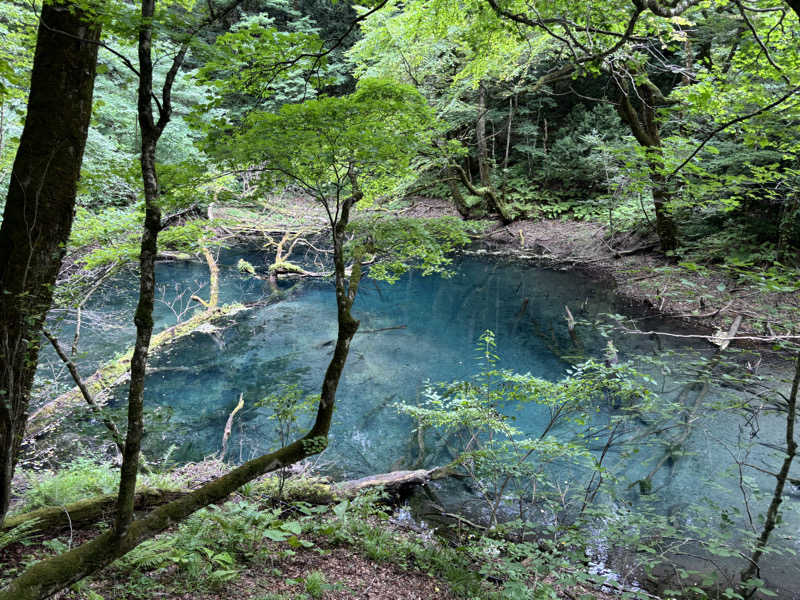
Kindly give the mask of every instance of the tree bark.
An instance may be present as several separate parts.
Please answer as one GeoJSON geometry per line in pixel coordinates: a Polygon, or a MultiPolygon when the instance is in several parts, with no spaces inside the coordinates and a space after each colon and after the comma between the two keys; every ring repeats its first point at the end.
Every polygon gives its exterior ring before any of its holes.
{"type": "Polygon", "coordinates": [[[25,428],[32,384],[36,368],[43,321],[52,301],[52,292],[71,229],[77,185],[90,120],[100,26],[76,5],[68,1],[58,4],[44,4],[41,11],[25,125],[13,167],[0,233],[0,521],[4,519],[9,503],[11,482],[25,428]]]}
{"type": "Polygon", "coordinates": [[[622,120],[628,125],[639,144],[645,148],[647,161],[652,181],[652,192],[656,221],[656,232],[658,236],[661,250],[666,253],[677,249],[677,226],[668,209],[670,199],[670,191],[662,167],[663,153],[656,111],[656,104],[660,99],[660,94],[652,83],[648,82],[636,86],[636,90],[639,98],[639,110],[633,107],[628,89],[621,89],[617,110],[622,120]]]}

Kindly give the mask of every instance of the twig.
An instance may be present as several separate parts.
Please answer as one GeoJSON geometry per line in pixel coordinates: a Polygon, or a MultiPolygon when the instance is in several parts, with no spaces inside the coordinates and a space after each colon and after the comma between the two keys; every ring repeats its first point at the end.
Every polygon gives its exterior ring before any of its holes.
{"type": "Polygon", "coordinates": [[[725,339],[732,341],[742,340],[760,342],[771,342],[789,340],[796,340],[800,339],[800,335],[784,335],[762,336],[737,336],[729,337],[725,336],[721,338],[714,335],[692,334],[679,334],[657,331],[647,331],[623,329],[623,333],[638,335],[657,335],[677,338],[696,339],[703,339],[710,341],[717,339],[725,339]]]}
{"type": "Polygon", "coordinates": [[[116,269],[120,265],[119,261],[115,261],[96,282],[79,303],[76,308],[76,327],[70,354],[74,357],[76,353],[80,335],[82,316],[82,310],[83,306],[91,296],[100,286],[116,269]]]}
{"type": "Polygon", "coordinates": [[[401,325],[397,326],[394,326],[376,329],[370,330],[360,330],[356,333],[361,334],[375,333],[393,330],[398,330],[405,329],[408,327],[405,325],[401,325]]]}
{"type": "Polygon", "coordinates": [[[733,304],[734,300],[732,300],[724,306],[714,311],[708,313],[696,315],[687,313],[688,314],[670,315],[665,315],[671,318],[711,318],[715,317],[722,312],[726,310],[733,304]]]}

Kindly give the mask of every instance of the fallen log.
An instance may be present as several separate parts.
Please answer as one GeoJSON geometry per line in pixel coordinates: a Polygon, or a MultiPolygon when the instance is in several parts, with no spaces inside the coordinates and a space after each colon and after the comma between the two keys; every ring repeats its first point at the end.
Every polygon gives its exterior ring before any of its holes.
{"type": "MultiPolygon", "coordinates": [[[[82,500],[67,505],[41,508],[30,512],[7,517],[1,527],[0,531],[10,530],[26,522],[33,520],[37,521],[31,532],[58,530],[65,528],[79,528],[97,523],[107,516],[113,516],[118,494],[114,493],[82,500]]],[[[135,510],[144,510],[170,502],[189,493],[188,491],[175,491],[145,488],[136,493],[134,503],[135,510]]]]}
{"type": "MultiPolygon", "coordinates": [[[[353,497],[367,489],[382,488],[391,494],[396,494],[409,487],[426,484],[430,481],[459,475],[447,467],[438,467],[430,470],[398,471],[368,476],[360,479],[331,484],[316,478],[307,478],[312,485],[287,486],[283,500],[301,500],[311,503],[326,504],[353,497]]],[[[117,498],[117,494],[109,494],[81,500],[64,506],[46,507],[29,512],[7,517],[1,527],[0,531],[6,531],[32,520],[38,520],[31,532],[53,531],[65,528],[78,528],[92,525],[113,515],[117,498]]],[[[135,495],[135,510],[144,510],[153,508],[190,494],[191,490],[168,490],[143,488],[135,495]]]]}
{"type": "MultiPolygon", "coordinates": [[[[26,440],[38,437],[51,429],[55,422],[74,409],[84,404],[83,395],[79,388],[75,387],[54,399],[37,410],[29,417],[25,436],[26,440]]],[[[107,403],[106,392],[124,380],[129,370],[133,349],[129,349],[124,355],[100,367],[93,375],[84,380],[87,389],[100,407],[107,403]]],[[[230,316],[246,309],[245,305],[235,304],[203,312],[182,323],[169,328],[154,336],[151,342],[151,352],[167,343],[189,335],[201,325],[219,318],[230,316]]]]}
{"type": "Polygon", "coordinates": [[[335,495],[348,498],[353,497],[362,491],[375,488],[381,488],[390,493],[396,494],[410,487],[426,484],[431,481],[459,475],[447,467],[437,467],[432,469],[402,470],[368,476],[359,479],[342,482],[333,485],[332,489],[335,495]]]}
{"type": "MultiPolygon", "coordinates": [[[[91,406],[90,397],[94,402],[93,410],[99,410],[107,401],[106,394],[108,390],[125,380],[128,373],[133,352],[131,348],[120,357],[105,364],[87,379],[83,381],[83,386],[78,385],[38,409],[28,417],[25,440],[35,438],[47,432],[66,414],[81,404],[84,397],[91,406]]],[[[215,259],[206,247],[201,247],[209,269],[209,299],[207,303],[194,296],[206,309],[186,321],[169,328],[153,336],[150,345],[151,352],[155,351],[158,347],[194,332],[198,327],[215,319],[232,315],[245,309],[245,305],[235,304],[218,307],[219,299],[219,269],[215,259]]]]}

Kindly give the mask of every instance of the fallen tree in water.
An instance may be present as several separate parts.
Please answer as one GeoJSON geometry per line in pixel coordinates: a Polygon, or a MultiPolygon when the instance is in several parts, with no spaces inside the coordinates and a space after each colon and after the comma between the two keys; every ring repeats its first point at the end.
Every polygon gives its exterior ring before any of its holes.
{"type": "MultiPolygon", "coordinates": [[[[52,430],[63,416],[84,403],[87,393],[99,408],[107,402],[107,394],[109,390],[125,381],[129,372],[134,348],[130,348],[124,354],[100,367],[94,374],[81,382],[76,381],[76,386],[38,409],[29,417],[25,436],[26,440],[34,439],[52,430]]],[[[210,275],[210,289],[208,302],[194,297],[205,309],[186,321],[166,329],[153,337],[150,348],[153,350],[193,333],[200,326],[220,318],[230,316],[244,310],[245,306],[241,304],[233,304],[219,307],[219,269],[209,249],[203,248],[210,275]]]]}

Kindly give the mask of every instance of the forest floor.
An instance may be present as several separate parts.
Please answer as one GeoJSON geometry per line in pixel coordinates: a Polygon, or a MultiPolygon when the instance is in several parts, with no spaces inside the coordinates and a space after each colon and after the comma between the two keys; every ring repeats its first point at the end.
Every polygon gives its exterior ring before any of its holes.
{"type": "MultiPolygon", "coordinates": [[[[307,503],[288,500],[275,502],[276,477],[268,474],[251,483],[249,492],[235,495],[223,506],[213,509],[211,534],[208,527],[198,529],[197,521],[173,526],[120,561],[100,571],[77,586],[54,596],[59,600],[119,600],[123,599],[204,600],[452,600],[465,597],[465,590],[455,591],[443,570],[482,587],[481,597],[495,597],[503,583],[502,579],[483,580],[476,572],[498,556],[459,555],[457,565],[448,562],[455,552],[464,552],[465,544],[447,543],[405,518],[394,518],[390,505],[353,501],[343,514],[315,502],[317,509],[309,512],[307,503]],[[243,534],[242,527],[253,529],[253,509],[303,523],[295,543],[265,539],[252,545],[258,536],[243,534]],[[304,505],[304,513],[292,507],[304,505]],[[475,571],[470,579],[465,571],[475,571]],[[446,557],[435,558],[446,551],[446,557]],[[224,554],[231,560],[220,560],[224,554]]],[[[0,582],[36,560],[92,539],[108,525],[96,524],[33,535],[0,548],[0,582]]],[[[587,583],[556,583],[554,573],[540,579],[533,573],[530,585],[550,588],[557,598],[607,600],[620,596],[587,583]]],[[[184,465],[168,473],[174,483],[192,488],[226,473],[230,467],[213,458],[184,465]]],[[[286,494],[311,499],[324,480],[300,475],[288,481],[286,494]]],[[[275,526],[259,520],[257,530],[275,526]]]]}

